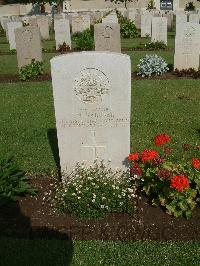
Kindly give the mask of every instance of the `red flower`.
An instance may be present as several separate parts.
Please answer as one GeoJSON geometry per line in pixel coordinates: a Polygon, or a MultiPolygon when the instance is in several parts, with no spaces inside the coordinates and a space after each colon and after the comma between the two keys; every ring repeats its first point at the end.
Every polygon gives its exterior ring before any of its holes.
{"type": "Polygon", "coordinates": [[[160,169],[157,173],[157,176],[160,178],[169,178],[171,176],[172,172],[170,170],[164,168],[160,169]]]}
{"type": "Polygon", "coordinates": [[[176,175],[178,176],[174,176],[171,180],[171,182],[170,187],[173,188],[177,189],[178,191],[183,192],[185,188],[189,188],[189,184],[188,180],[185,176],[181,175],[176,175]]]}
{"type": "Polygon", "coordinates": [[[128,160],[133,161],[138,161],[139,157],[138,153],[131,153],[130,155],[129,153],[128,160]]]}
{"type": "Polygon", "coordinates": [[[142,159],[142,162],[151,161],[158,156],[158,152],[154,150],[145,150],[147,149],[143,150],[141,155],[142,159]]]}
{"type": "Polygon", "coordinates": [[[154,144],[157,146],[163,145],[170,141],[172,139],[166,134],[160,134],[154,137],[154,144]]]}
{"type": "Polygon", "coordinates": [[[200,169],[200,160],[197,158],[192,158],[192,166],[196,169],[200,169]]]}
{"type": "Polygon", "coordinates": [[[134,162],[134,163],[131,167],[130,171],[132,176],[134,175],[141,176],[143,172],[143,171],[140,166],[137,162],[134,162]]]}

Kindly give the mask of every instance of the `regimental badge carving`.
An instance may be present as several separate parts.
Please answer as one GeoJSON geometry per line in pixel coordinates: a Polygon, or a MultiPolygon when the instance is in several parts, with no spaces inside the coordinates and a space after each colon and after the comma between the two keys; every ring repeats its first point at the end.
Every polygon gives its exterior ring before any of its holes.
{"type": "Polygon", "coordinates": [[[29,30],[25,29],[22,33],[23,39],[25,42],[30,41],[32,40],[33,36],[32,32],[29,30]]]}
{"type": "Polygon", "coordinates": [[[93,104],[102,102],[104,96],[105,97],[109,92],[109,88],[110,84],[108,79],[106,75],[101,71],[97,69],[93,68],[86,68],[80,72],[75,80],[74,91],[79,100],[85,103],[93,104]]]}

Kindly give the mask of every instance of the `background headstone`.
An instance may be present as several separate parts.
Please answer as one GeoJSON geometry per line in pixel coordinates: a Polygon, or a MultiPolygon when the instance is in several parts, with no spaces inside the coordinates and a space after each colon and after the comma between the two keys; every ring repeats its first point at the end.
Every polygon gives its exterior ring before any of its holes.
{"type": "Polygon", "coordinates": [[[72,16],[72,31],[73,33],[78,32],[82,32],[87,29],[90,29],[90,16],[88,15],[83,15],[79,16],[72,16]]]}
{"type": "Polygon", "coordinates": [[[80,53],[75,53],[54,57],[51,61],[51,69],[57,132],[61,170],[63,172],[70,173],[78,161],[91,165],[96,160],[104,160],[106,164],[110,160],[110,167],[114,169],[118,167],[122,169],[126,169],[126,158],[130,151],[130,121],[131,99],[131,66],[130,57],[126,55],[104,52],[84,52],[80,53]]]}
{"type": "Polygon", "coordinates": [[[160,42],[164,42],[167,46],[167,18],[161,17],[153,17],[152,20],[152,34],[151,41],[154,42],[158,41],[160,42]]]}
{"type": "Polygon", "coordinates": [[[49,21],[48,17],[44,16],[38,16],[37,19],[37,23],[40,31],[41,37],[41,38],[45,40],[49,39],[49,21]]]}
{"type": "Polygon", "coordinates": [[[199,24],[200,20],[200,18],[199,14],[190,14],[189,17],[189,22],[191,23],[195,23],[199,24]]]}
{"type": "Polygon", "coordinates": [[[111,14],[107,15],[107,16],[102,18],[102,23],[107,23],[105,24],[110,23],[118,23],[118,18],[116,14],[111,14]]]}
{"type": "Polygon", "coordinates": [[[20,68],[23,66],[31,63],[32,59],[34,59],[37,61],[42,61],[42,53],[41,40],[39,31],[38,27],[26,26],[28,27],[24,27],[15,29],[15,39],[16,43],[17,55],[18,67],[20,68]]]}
{"type": "Polygon", "coordinates": [[[199,24],[191,23],[180,23],[177,25],[177,29],[175,41],[175,46],[174,65],[174,69],[180,69],[178,70],[193,68],[198,71],[199,64],[200,42],[200,26],[199,24]]]}
{"type": "Polygon", "coordinates": [[[120,29],[120,25],[116,23],[110,23],[106,24],[102,23],[103,24],[95,24],[94,27],[94,33],[95,47],[95,51],[107,51],[120,53],[121,51],[121,46],[120,29]]]}
{"type": "Polygon", "coordinates": [[[15,29],[22,27],[22,22],[10,22],[7,24],[8,30],[8,35],[10,50],[15,49],[16,49],[15,33],[15,29]]]}
{"type": "Polygon", "coordinates": [[[61,46],[65,41],[66,45],[68,45],[71,49],[71,42],[70,27],[69,20],[65,19],[58,19],[60,20],[55,20],[54,23],[55,36],[56,44],[56,50],[58,50],[60,44],[61,46]]]}
{"type": "Polygon", "coordinates": [[[146,14],[142,14],[141,17],[141,37],[145,37],[147,36],[151,37],[151,28],[152,18],[153,16],[149,13],[144,13],[146,14]]]}

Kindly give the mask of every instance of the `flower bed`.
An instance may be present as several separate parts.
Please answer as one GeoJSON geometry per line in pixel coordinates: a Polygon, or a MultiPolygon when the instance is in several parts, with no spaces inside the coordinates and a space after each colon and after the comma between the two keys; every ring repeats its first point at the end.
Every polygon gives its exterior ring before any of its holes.
{"type": "MultiPolygon", "coordinates": [[[[137,183],[137,187],[140,188],[149,199],[152,204],[156,206],[161,206],[165,209],[167,213],[176,217],[185,216],[183,217],[189,218],[192,216],[192,212],[200,200],[200,162],[199,158],[189,158],[187,152],[192,148],[187,144],[183,144],[183,154],[182,159],[179,163],[173,162],[173,144],[170,137],[166,134],[159,134],[153,139],[155,148],[153,149],[146,149],[140,153],[132,153],[128,156],[131,166],[131,174],[133,181],[137,183]]],[[[193,152],[197,153],[200,146],[196,146],[193,152]]]]}

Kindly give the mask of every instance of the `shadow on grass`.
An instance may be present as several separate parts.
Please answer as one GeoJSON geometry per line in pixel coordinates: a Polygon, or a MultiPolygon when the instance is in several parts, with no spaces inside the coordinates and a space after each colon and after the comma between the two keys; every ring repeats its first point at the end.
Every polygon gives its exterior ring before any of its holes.
{"type": "Polygon", "coordinates": [[[61,178],[61,172],[60,163],[59,152],[58,145],[57,134],[57,130],[55,128],[52,128],[48,129],[47,133],[49,144],[51,148],[53,154],[54,160],[56,164],[57,169],[59,177],[61,178]]]}
{"type": "Polygon", "coordinates": [[[40,266],[47,265],[70,265],[73,255],[73,245],[72,241],[68,235],[46,227],[32,227],[30,221],[28,217],[24,216],[20,209],[18,202],[9,202],[5,203],[5,198],[0,198],[0,265],[10,265],[15,266],[24,265],[42,265],[40,266]]]}

